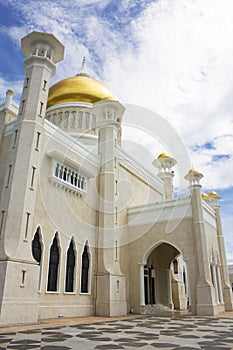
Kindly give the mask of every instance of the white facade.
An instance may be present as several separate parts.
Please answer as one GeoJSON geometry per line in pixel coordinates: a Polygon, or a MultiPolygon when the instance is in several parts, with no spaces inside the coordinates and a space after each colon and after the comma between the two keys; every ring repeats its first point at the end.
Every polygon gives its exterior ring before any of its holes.
{"type": "Polygon", "coordinates": [[[104,86],[87,76],[83,68],[77,77],[62,81],[49,90],[50,78],[55,72],[55,64],[63,59],[64,47],[52,34],[34,32],[22,39],[22,49],[27,58],[25,62],[25,79],[20,106],[13,101],[13,92],[8,89],[5,102],[0,106],[0,279],[0,324],[26,323],[48,318],[96,315],[105,316],[124,315],[128,312],[151,313],[160,310],[190,310],[195,315],[214,315],[221,311],[232,310],[232,296],[227,267],[218,201],[219,196],[213,192],[204,200],[201,195],[200,174],[192,168],[185,177],[189,181],[190,197],[174,199],[172,179],[174,175],[172,169],[177,161],[165,154],[161,154],[153,163],[159,170],[158,175],[151,174],[133,159],[121,146],[121,122],[125,109],[104,86]]]}

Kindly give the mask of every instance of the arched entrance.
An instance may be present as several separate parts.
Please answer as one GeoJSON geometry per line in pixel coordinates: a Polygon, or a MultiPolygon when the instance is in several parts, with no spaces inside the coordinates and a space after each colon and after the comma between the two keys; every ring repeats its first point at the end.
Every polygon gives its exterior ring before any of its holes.
{"type": "Polygon", "coordinates": [[[187,282],[187,273],[185,264],[182,258],[181,252],[174,246],[166,242],[160,242],[160,243],[148,250],[144,256],[140,271],[141,279],[141,306],[142,312],[170,311],[174,309],[183,310],[187,309],[187,289],[188,291],[187,282]]]}

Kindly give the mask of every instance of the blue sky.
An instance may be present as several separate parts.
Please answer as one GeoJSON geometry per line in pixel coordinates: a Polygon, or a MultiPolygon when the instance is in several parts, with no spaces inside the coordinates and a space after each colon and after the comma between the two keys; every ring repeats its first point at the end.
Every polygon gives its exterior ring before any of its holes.
{"type": "MultiPolygon", "coordinates": [[[[1,48],[0,71],[0,101],[4,101],[6,89],[12,88],[15,92],[15,99],[19,101],[24,76],[23,65],[24,58],[20,48],[20,39],[33,30],[52,32],[65,46],[65,60],[57,65],[57,74],[53,82],[76,74],[80,68],[82,57],[86,56],[89,74],[105,83],[119,98],[123,103],[134,104],[150,109],[160,115],[177,132],[190,156],[190,163],[205,175],[202,182],[204,191],[216,190],[223,197],[221,204],[224,231],[229,261],[233,262],[233,241],[232,237],[233,217],[233,106],[233,42],[232,38],[233,26],[233,3],[228,0],[77,0],[70,1],[56,0],[10,0],[6,1],[0,0],[0,42],[1,48]]],[[[166,150],[166,145],[160,146],[150,138],[143,137],[140,142],[156,157],[161,151],[166,150]]],[[[174,151],[169,147],[169,153],[174,151]]]]}

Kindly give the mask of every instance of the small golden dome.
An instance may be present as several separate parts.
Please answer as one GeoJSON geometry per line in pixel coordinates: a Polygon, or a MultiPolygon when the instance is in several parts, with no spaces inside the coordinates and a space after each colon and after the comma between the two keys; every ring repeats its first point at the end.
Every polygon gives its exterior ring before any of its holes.
{"type": "Polygon", "coordinates": [[[164,152],[162,153],[158,156],[158,159],[165,158],[170,158],[172,157],[168,154],[164,152]]]}
{"type": "Polygon", "coordinates": [[[209,196],[207,195],[209,194],[203,193],[201,195],[203,199],[208,199],[209,196]]]}
{"type": "Polygon", "coordinates": [[[209,194],[209,196],[218,196],[217,192],[213,191],[212,190],[209,194]]]}
{"type": "Polygon", "coordinates": [[[191,174],[191,173],[194,174],[199,174],[199,171],[197,169],[191,168],[193,169],[190,169],[188,173],[191,174]]]}
{"type": "Polygon", "coordinates": [[[48,108],[61,103],[70,102],[79,102],[94,103],[104,99],[111,100],[118,100],[107,87],[103,84],[97,80],[93,79],[86,75],[78,75],[73,77],[67,78],[58,82],[52,86],[49,90],[49,94],[48,98],[47,107],[48,108]]]}

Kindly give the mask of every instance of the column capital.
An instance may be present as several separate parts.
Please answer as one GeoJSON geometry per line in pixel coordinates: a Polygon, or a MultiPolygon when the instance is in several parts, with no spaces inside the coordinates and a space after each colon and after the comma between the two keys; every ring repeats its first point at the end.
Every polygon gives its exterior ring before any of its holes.
{"type": "Polygon", "coordinates": [[[188,171],[188,173],[184,176],[185,180],[189,181],[189,187],[190,189],[201,188],[200,181],[204,176],[197,170],[193,168],[188,171]]]}
{"type": "Polygon", "coordinates": [[[122,117],[125,110],[125,108],[121,103],[117,101],[107,100],[103,100],[98,102],[93,105],[93,113],[95,114],[96,120],[96,126],[98,129],[106,127],[114,127],[118,128],[121,121],[122,121],[122,117]]]}
{"type": "Polygon", "coordinates": [[[215,191],[211,191],[208,196],[208,202],[213,209],[219,209],[220,207],[219,201],[222,197],[216,192],[215,191]]]}
{"type": "Polygon", "coordinates": [[[51,60],[55,64],[63,60],[64,56],[64,47],[61,43],[53,34],[42,32],[33,31],[25,37],[21,39],[21,45],[23,54],[27,57],[32,57],[36,56],[39,57],[43,57],[51,60]]]}

